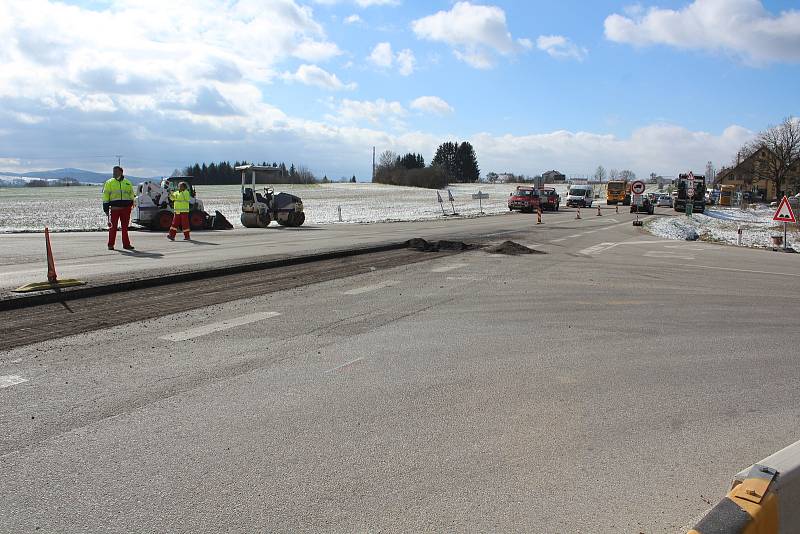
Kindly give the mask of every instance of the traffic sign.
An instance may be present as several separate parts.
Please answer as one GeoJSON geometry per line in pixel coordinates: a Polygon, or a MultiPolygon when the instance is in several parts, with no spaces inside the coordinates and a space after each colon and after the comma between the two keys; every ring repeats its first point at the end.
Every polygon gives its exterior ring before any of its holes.
{"type": "Polygon", "coordinates": [[[694,197],[695,193],[695,189],[693,188],[689,188],[687,191],[687,195],[690,197],[694,197]]]}
{"type": "Polygon", "coordinates": [[[482,193],[480,190],[478,193],[474,194],[472,194],[472,198],[475,199],[485,199],[489,198],[489,194],[487,193],[482,193]]]}
{"type": "Polygon", "coordinates": [[[631,187],[631,189],[632,193],[637,194],[642,194],[646,191],[645,190],[646,187],[644,182],[640,180],[639,180],[632,182],[631,187]]]}
{"type": "Polygon", "coordinates": [[[781,201],[776,212],[773,217],[774,222],[775,221],[787,223],[795,223],[796,221],[795,216],[786,196],[784,196],[781,201]]]}
{"type": "Polygon", "coordinates": [[[632,197],[632,201],[633,205],[638,206],[642,206],[643,204],[643,195],[634,193],[632,197]]]}

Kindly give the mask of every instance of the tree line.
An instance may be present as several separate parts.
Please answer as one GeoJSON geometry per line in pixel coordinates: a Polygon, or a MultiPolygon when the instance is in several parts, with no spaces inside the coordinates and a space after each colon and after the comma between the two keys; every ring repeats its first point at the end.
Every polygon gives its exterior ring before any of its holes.
{"type": "Polygon", "coordinates": [[[469,142],[446,142],[439,145],[430,165],[426,166],[422,154],[410,153],[401,156],[388,150],[381,153],[375,171],[374,182],[386,184],[440,189],[446,187],[450,183],[468,183],[477,182],[480,177],[480,170],[474,149],[469,142]]]}
{"type": "MultiPolygon", "coordinates": [[[[182,172],[186,176],[192,176],[194,185],[216,185],[237,184],[241,183],[241,171],[236,171],[235,167],[251,164],[246,161],[236,161],[232,163],[227,161],[209,163],[195,163],[186,167],[182,172]]],[[[288,168],[284,162],[279,162],[268,163],[264,161],[259,164],[252,164],[276,169],[280,172],[268,175],[258,175],[258,183],[273,184],[307,184],[318,183],[316,176],[307,168],[301,165],[296,167],[292,162],[288,168]]]]}

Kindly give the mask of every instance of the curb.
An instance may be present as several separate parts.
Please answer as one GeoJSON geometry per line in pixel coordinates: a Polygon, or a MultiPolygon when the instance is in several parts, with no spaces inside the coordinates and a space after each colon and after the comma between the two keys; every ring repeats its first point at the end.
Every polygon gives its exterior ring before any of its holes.
{"type": "Polygon", "coordinates": [[[42,305],[139,289],[161,286],[180,282],[193,281],[249,272],[271,269],[321,261],[402,249],[407,247],[406,242],[402,242],[351,249],[338,250],[313,254],[237,264],[229,266],[202,269],[146,278],[78,287],[73,289],[49,291],[25,296],[7,298],[0,300],[0,312],[42,305]]]}

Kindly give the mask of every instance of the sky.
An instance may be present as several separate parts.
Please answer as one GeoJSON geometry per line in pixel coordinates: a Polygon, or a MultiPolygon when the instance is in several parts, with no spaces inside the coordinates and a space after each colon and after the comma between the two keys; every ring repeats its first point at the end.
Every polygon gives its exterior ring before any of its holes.
{"type": "Polygon", "coordinates": [[[105,172],[121,157],[126,174],[144,176],[167,174],[196,161],[245,160],[293,162],[333,179],[355,175],[362,182],[371,176],[372,151],[419,152],[429,161],[439,143],[449,140],[472,142],[482,171],[535,175],[554,168],[572,176],[592,175],[598,166],[671,176],[689,170],[702,171],[709,160],[719,167],[729,163],[739,148],[761,130],[800,112],[800,4],[781,0],[720,0],[617,2],[598,0],[524,1],[296,0],[74,0],[0,0],[0,171],[22,172],[70,166],[105,172]]]}

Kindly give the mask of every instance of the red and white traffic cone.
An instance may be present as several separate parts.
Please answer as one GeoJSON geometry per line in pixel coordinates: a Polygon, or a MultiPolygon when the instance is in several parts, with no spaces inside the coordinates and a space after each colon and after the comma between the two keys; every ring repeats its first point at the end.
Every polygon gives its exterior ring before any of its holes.
{"type": "Polygon", "coordinates": [[[579,206],[577,209],[576,219],[581,219],[580,208],[579,206]]]}
{"type": "Polygon", "coordinates": [[[619,212],[619,208],[618,204],[616,205],[615,206],[615,210],[618,215],[619,212]]]}
{"type": "Polygon", "coordinates": [[[535,224],[543,224],[542,221],[542,211],[540,206],[537,210],[537,223],[535,224]]]}

